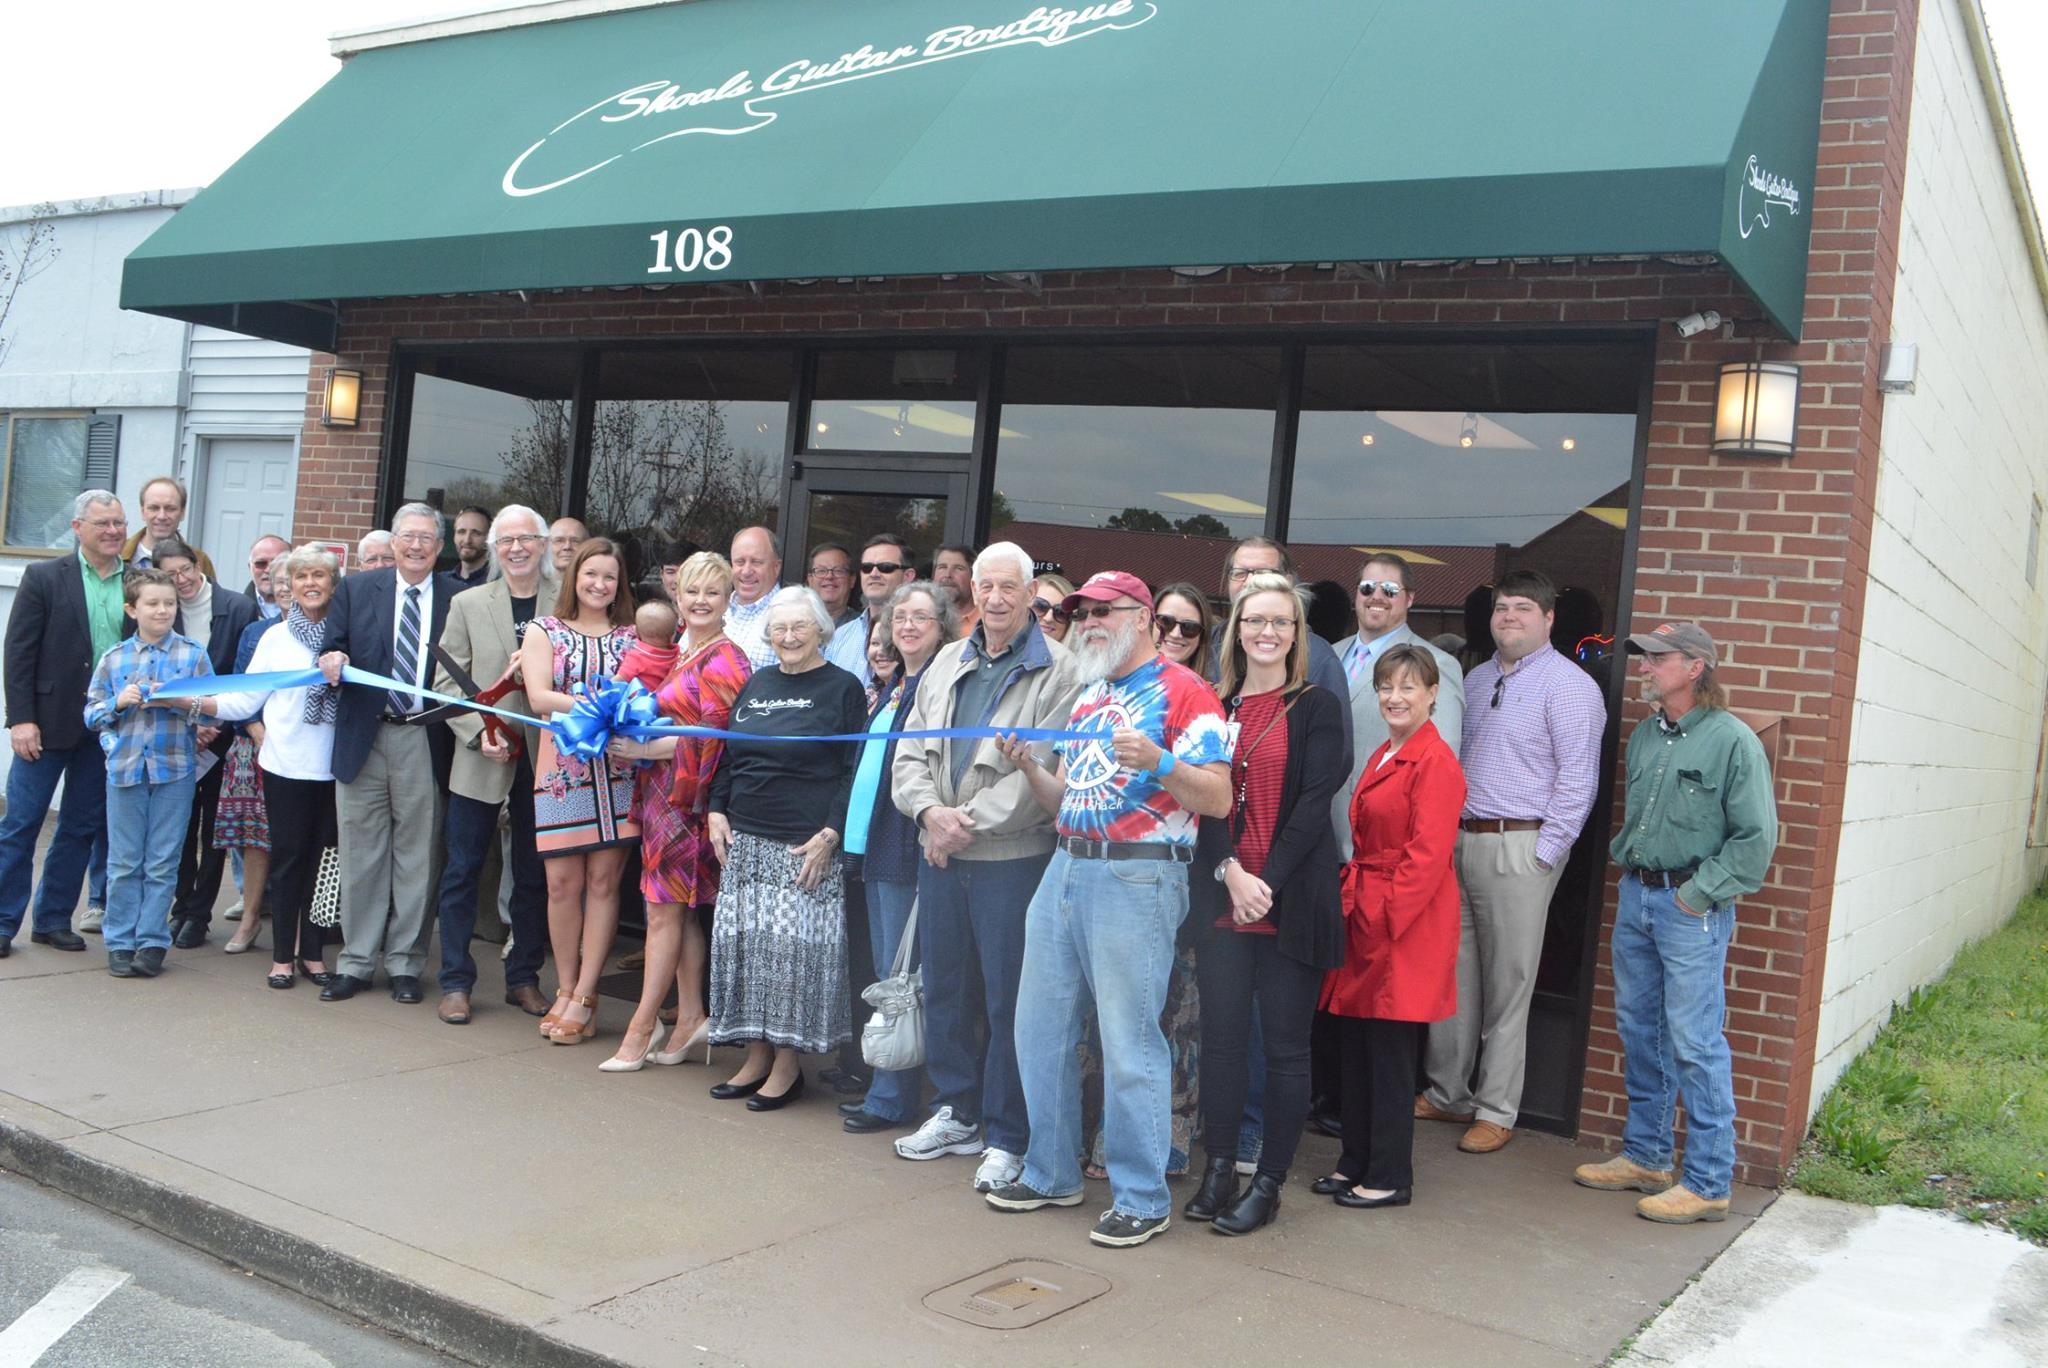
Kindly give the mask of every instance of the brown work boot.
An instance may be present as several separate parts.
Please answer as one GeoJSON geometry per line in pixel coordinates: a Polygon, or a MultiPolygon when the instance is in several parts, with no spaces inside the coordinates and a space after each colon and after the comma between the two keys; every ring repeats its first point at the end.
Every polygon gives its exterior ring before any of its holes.
{"type": "Polygon", "coordinates": [[[1477,1154],[1492,1154],[1505,1147],[1513,1137],[1513,1129],[1485,1120],[1476,1120],[1459,1142],[1458,1147],[1463,1152],[1477,1154]]]}
{"type": "Polygon", "coordinates": [[[467,1024],[471,1017],[470,994],[459,991],[452,991],[443,994],[438,1007],[438,1015],[440,1020],[448,1024],[467,1024]]]}
{"type": "Polygon", "coordinates": [[[1654,1194],[1663,1192],[1673,1184],[1672,1171],[1646,1168],[1621,1155],[1597,1164],[1579,1165],[1574,1173],[1574,1181],[1584,1187],[1611,1191],[1634,1190],[1654,1194]]]}
{"type": "Polygon", "coordinates": [[[1688,1224],[1702,1221],[1718,1222],[1727,1218],[1730,1202],[1726,1199],[1713,1200],[1702,1198],[1680,1183],[1661,1193],[1644,1197],[1637,1202],[1637,1214],[1651,1221],[1668,1224],[1688,1224]]]}
{"type": "Polygon", "coordinates": [[[509,989],[505,995],[505,1003],[519,1008],[527,1014],[538,1017],[543,1016],[549,1011],[550,1003],[534,985],[528,984],[509,989]]]}
{"type": "Polygon", "coordinates": [[[1425,1093],[1418,1093],[1415,1098],[1413,1114],[1415,1119],[1466,1125],[1470,1125],[1475,1119],[1472,1113],[1461,1114],[1448,1112],[1438,1108],[1428,1101],[1425,1093]]]}

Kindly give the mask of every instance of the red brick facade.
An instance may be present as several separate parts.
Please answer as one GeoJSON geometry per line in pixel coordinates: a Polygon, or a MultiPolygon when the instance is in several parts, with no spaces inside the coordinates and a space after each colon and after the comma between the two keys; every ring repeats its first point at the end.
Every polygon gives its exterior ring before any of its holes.
{"type": "MultiPolygon", "coordinates": [[[[376,520],[392,344],[400,340],[713,337],[1087,328],[1130,330],[1396,326],[1418,329],[1652,324],[1715,308],[1732,324],[1688,341],[1659,326],[1631,612],[1638,621],[1700,618],[1727,647],[1723,675],[1735,707],[1783,715],[1784,748],[1776,771],[1782,842],[1767,888],[1743,904],[1730,962],[1729,1015],[1739,1113],[1738,1178],[1775,1184],[1805,1129],[1842,803],[1882,412],[1875,376],[1889,328],[1918,0],[1834,0],[1829,42],[1804,344],[1779,341],[1753,302],[1718,268],[1654,260],[1468,263],[1442,267],[1397,266],[1386,281],[1303,266],[1277,272],[1236,269],[1193,281],[1164,270],[1046,274],[1035,292],[964,277],[762,286],[758,292],[697,286],[441,299],[396,299],[345,305],[340,361],[364,371],[361,426],[349,432],[321,427],[319,385],[329,358],[315,357],[302,452],[295,526],[302,537],[354,540],[376,520]],[[1762,356],[1802,363],[1800,454],[1792,460],[1719,460],[1707,454],[1720,363],[1762,356]]],[[[1580,1128],[1594,1137],[1619,1136],[1625,1103],[1603,929],[1580,1128]]],[[[1648,711],[1631,701],[1623,733],[1648,711]]]]}

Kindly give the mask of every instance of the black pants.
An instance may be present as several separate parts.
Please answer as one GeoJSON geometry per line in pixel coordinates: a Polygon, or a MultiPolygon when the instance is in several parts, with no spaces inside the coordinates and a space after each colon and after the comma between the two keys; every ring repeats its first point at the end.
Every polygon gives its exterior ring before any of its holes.
{"type": "Polygon", "coordinates": [[[1398,1189],[1412,1186],[1413,1109],[1416,1075],[1425,1028],[1421,1023],[1337,1016],[1341,1063],[1343,1150],[1336,1171],[1367,1188],[1398,1189]]]}
{"type": "Polygon", "coordinates": [[[213,838],[224,765],[216,762],[196,785],[194,799],[179,865],[175,892],[170,914],[171,923],[188,919],[208,926],[225,869],[227,851],[214,847],[213,838]]]}
{"type": "Polygon", "coordinates": [[[337,827],[333,781],[295,780],[266,772],[263,776],[265,803],[271,839],[271,869],[268,895],[274,942],[273,963],[287,963],[295,957],[318,959],[322,956],[322,929],[310,920],[318,869],[324,849],[336,842],[337,827]]]}
{"type": "Polygon", "coordinates": [[[847,984],[853,1028],[852,1039],[841,1046],[837,1056],[840,1069],[865,1075],[870,1072],[861,1051],[861,1030],[871,1010],[859,994],[875,981],[864,884],[855,867],[844,873],[843,916],[847,946],[847,984]]]}
{"type": "Polygon", "coordinates": [[[1200,1026],[1199,1085],[1206,1151],[1212,1159],[1235,1159],[1248,1088],[1248,1048],[1253,1002],[1258,1006],[1266,1068],[1260,1171],[1284,1178],[1294,1156],[1309,1106],[1310,1032],[1324,973],[1279,953],[1277,937],[1212,928],[1201,930],[1196,959],[1200,1026]]]}

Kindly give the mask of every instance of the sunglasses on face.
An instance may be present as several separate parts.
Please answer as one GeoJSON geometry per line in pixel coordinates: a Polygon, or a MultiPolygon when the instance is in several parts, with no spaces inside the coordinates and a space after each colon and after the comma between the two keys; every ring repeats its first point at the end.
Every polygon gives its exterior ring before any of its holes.
{"type": "Polygon", "coordinates": [[[1060,605],[1041,598],[1035,598],[1031,605],[1033,613],[1041,619],[1050,617],[1053,621],[1062,623],[1070,621],[1072,616],[1060,605]]]}
{"type": "Polygon", "coordinates": [[[1371,598],[1377,594],[1390,600],[1398,597],[1404,591],[1404,587],[1400,582],[1389,580],[1366,580],[1359,583],[1358,592],[1361,597],[1371,598]]]}
{"type": "Polygon", "coordinates": [[[1076,622],[1105,619],[1114,613],[1140,611],[1143,605],[1125,605],[1095,604],[1073,609],[1069,617],[1076,622]]]}
{"type": "Polygon", "coordinates": [[[1174,635],[1191,640],[1199,639],[1202,631],[1201,623],[1197,620],[1179,618],[1171,615],[1156,614],[1154,619],[1162,636],[1174,635]]]}
{"type": "Polygon", "coordinates": [[[902,572],[906,567],[905,562],[891,562],[861,561],[858,568],[861,573],[877,573],[890,574],[902,572]]]}

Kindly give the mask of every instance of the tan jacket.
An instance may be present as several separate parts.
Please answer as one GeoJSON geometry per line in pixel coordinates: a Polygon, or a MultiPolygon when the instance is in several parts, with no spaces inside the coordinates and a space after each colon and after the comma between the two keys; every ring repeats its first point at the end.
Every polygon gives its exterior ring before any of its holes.
{"type": "MultiPolygon", "coordinates": [[[[1053,817],[1037,804],[1022,773],[1001,755],[993,740],[925,740],[905,736],[897,744],[891,799],[911,819],[931,806],[961,807],[973,818],[974,842],[951,858],[975,861],[991,861],[1049,854],[1054,844],[1053,817]],[[976,755],[954,790],[950,746],[974,746],[976,755]]],[[[1009,680],[986,724],[995,728],[1065,728],[1081,686],[1072,657],[1062,646],[1045,638],[1034,623],[1027,626],[1023,662],[1009,680]]],[[[971,643],[959,640],[942,646],[924,673],[904,731],[980,725],[980,718],[955,718],[956,682],[975,656],[971,643]]]]}
{"type": "MultiPolygon", "coordinates": [[[[452,595],[439,645],[468,672],[480,688],[487,688],[503,675],[516,650],[509,587],[501,578],[452,595]]],[[[451,717],[448,724],[456,742],[450,776],[450,791],[483,803],[500,804],[509,796],[516,766],[487,759],[473,744],[483,732],[483,714],[467,710],[451,717]]],[[[551,611],[559,590],[555,579],[542,577],[537,592],[537,615],[551,611]]],[[[531,710],[523,691],[513,691],[496,706],[528,715],[531,710]]],[[[463,692],[438,664],[434,673],[434,689],[454,696],[463,692]]],[[[535,728],[522,728],[526,756],[531,760],[537,743],[535,728]]]]}

